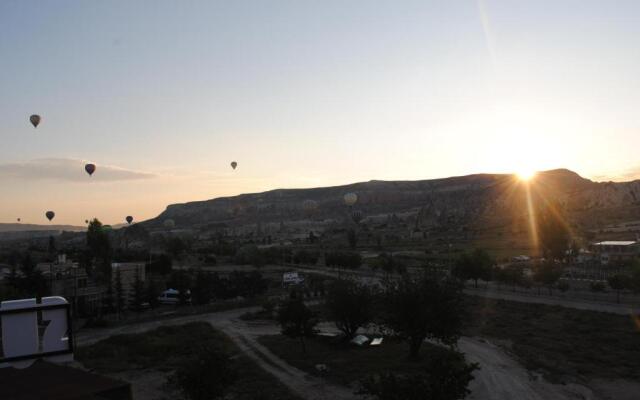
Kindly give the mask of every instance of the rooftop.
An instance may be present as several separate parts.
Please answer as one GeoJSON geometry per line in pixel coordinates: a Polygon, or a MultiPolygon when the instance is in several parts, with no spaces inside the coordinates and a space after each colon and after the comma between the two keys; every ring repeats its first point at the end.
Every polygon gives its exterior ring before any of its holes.
{"type": "Polygon", "coordinates": [[[594,244],[594,245],[599,246],[628,246],[633,245],[639,243],[635,241],[602,241],[604,242],[599,242],[594,244]]]}

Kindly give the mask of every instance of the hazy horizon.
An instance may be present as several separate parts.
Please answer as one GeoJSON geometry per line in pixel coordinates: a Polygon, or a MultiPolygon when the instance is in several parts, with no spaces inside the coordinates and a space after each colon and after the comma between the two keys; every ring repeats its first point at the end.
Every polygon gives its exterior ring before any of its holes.
{"type": "Polygon", "coordinates": [[[121,223],[127,214],[139,221],[154,217],[171,204],[282,188],[330,186],[370,180],[417,180],[482,173],[502,173],[567,168],[593,180],[625,181],[640,177],[636,151],[640,143],[640,115],[633,105],[640,104],[640,52],[640,3],[633,1],[500,2],[483,0],[458,2],[380,2],[364,8],[364,2],[186,2],[2,2],[0,6],[0,146],[0,222],[48,224],[43,212],[54,209],[57,215],[52,224],[80,225],[94,216],[109,224],[121,223]],[[94,162],[98,169],[91,178],[82,170],[85,162],[94,162]],[[29,115],[36,113],[44,118],[36,130],[29,123],[29,115]],[[235,160],[239,164],[235,172],[228,164],[235,160]]]}

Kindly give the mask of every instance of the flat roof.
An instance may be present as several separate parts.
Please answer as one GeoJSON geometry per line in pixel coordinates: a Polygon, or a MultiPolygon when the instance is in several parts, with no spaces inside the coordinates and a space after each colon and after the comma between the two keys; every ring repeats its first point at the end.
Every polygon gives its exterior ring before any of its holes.
{"type": "Polygon", "coordinates": [[[601,246],[627,246],[632,245],[638,243],[635,241],[602,241],[604,242],[599,242],[594,244],[594,245],[601,246]]]}

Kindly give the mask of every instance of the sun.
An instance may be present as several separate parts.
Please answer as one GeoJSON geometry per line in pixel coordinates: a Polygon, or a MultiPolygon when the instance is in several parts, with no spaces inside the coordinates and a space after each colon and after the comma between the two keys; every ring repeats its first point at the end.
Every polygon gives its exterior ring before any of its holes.
{"type": "Polygon", "coordinates": [[[532,169],[528,169],[524,168],[516,172],[518,179],[524,181],[528,181],[535,177],[536,173],[536,171],[532,169]]]}

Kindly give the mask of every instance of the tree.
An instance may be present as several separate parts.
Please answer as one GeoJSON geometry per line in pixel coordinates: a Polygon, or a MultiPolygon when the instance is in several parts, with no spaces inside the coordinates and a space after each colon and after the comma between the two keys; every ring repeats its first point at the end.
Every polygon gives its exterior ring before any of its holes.
{"type": "Polygon", "coordinates": [[[53,236],[49,236],[47,252],[52,262],[53,260],[54,262],[57,251],[56,242],[54,237],[53,236]]]}
{"type": "Polygon", "coordinates": [[[489,281],[491,277],[492,268],[495,262],[487,252],[481,249],[476,249],[469,253],[466,252],[460,255],[456,261],[453,271],[453,275],[464,281],[471,279],[474,280],[475,286],[477,289],[479,278],[485,281],[489,281]]]}
{"type": "Polygon", "coordinates": [[[326,254],[325,258],[325,262],[326,266],[330,267],[334,267],[352,269],[356,269],[360,267],[362,262],[362,258],[358,252],[354,252],[346,251],[347,252],[334,251],[326,254]]]}
{"type": "Polygon", "coordinates": [[[129,307],[137,312],[142,310],[142,305],[145,301],[145,288],[144,281],[141,280],[138,272],[136,270],[135,279],[131,286],[131,297],[129,301],[130,302],[129,307]]]}
{"type": "Polygon", "coordinates": [[[49,286],[47,281],[41,271],[37,269],[36,265],[29,252],[25,252],[20,258],[19,264],[20,268],[13,267],[10,273],[7,277],[7,285],[14,289],[11,292],[12,295],[24,298],[29,297],[41,298],[49,293],[49,286]]]}
{"type": "Polygon", "coordinates": [[[559,290],[563,293],[567,292],[570,288],[570,287],[569,283],[565,280],[562,280],[558,282],[557,286],[559,290]]]}
{"type": "Polygon", "coordinates": [[[544,257],[553,260],[564,260],[570,245],[570,234],[566,218],[564,216],[561,206],[557,203],[547,203],[544,209],[539,210],[536,216],[538,235],[543,252],[544,257]]]}
{"type": "Polygon", "coordinates": [[[627,283],[630,277],[622,274],[614,274],[616,275],[609,276],[607,280],[609,285],[612,289],[616,291],[616,299],[617,303],[620,303],[620,292],[627,288],[627,283]]]}
{"type": "Polygon", "coordinates": [[[386,308],[384,323],[398,336],[409,342],[409,358],[414,359],[419,358],[419,352],[422,344],[426,338],[436,339],[448,345],[452,345],[456,343],[460,335],[463,313],[463,298],[462,285],[457,281],[445,278],[435,273],[426,271],[421,277],[413,277],[406,275],[398,281],[394,282],[390,281],[386,282],[383,295],[383,303],[386,308]]]}
{"type": "Polygon", "coordinates": [[[171,288],[175,289],[179,292],[178,295],[179,304],[183,305],[187,304],[190,300],[190,290],[192,283],[191,277],[188,272],[181,270],[172,272],[168,285],[171,288]]]}
{"type": "Polygon", "coordinates": [[[605,291],[605,284],[601,282],[591,282],[590,286],[590,290],[594,293],[601,293],[605,291]]]}
{"type": "Polygon", "coordinates": [[[228,389],[237,379],[237,374],[234,368],[235,361],[225,353],[220,350],[209,347],[202,349],[196,353],[196,360],[190,359],[178,367],[170,379],[170,382],[177,386],[186,398],[190,400],[203,400],[224,399],[228,389]]]}
{"type": "Polygon", "coordinates": [[[349,228],[347,232],[347,238],[349,246],[352,249],[356,249],[358,240],[356,230],[352,228],[349,228]]]}
{"type": "Polygon", "coordinates": [[[640,292],[640,261],[637,260],[636,259],[631,267],[631,272],[629,284],[628,287],[636,292],[640,292]]]}
{"type": "Polygon", "coordinates": [[[97,279],[102,282],[111,282],[111,252],[111,246],[108,235],[101,222],[97,219],[93,219],[89,224],[86,235],[88,245],[91,258],[98,265],[98,274],[97,279]]]}
{"type": "Polygon", "coordinates": [[[213,297],[214,291],[214,280],[212,274],[201,270],[199,270],[196,274],[192,295],[193,295],[193,301],[197,304],[209,304],[213,297]]]}
{"type": "Polygon", "coordinates": [[[125,305],[125,300],[122,282],[120,269],[116,269],[114,284],[115,307],[117,312],[120,313],[124,311],[125,305]]]}
{"type": "Polygon", "coordinates": [[[153,261],[149,264],[149,271],[157,273],[161,275],[166,275],[172,272],[172,260],[170,256],[166,254],[160,254],[158,258],[153,261]]]}
{"type": "Polygon", "coordinates": [[[151,308],[156,308],[159,304],[158,297],[160,293],[155,283],[152,279],[148,279],[148,281],[145,293],[145,298],[146,302],[148,302],[151,308]]]}
{"type": "Polygon", "coordinates": [[[330,319],[334,321],[338,329],[343,332],[347,339],[351,339],[360,327],[364,326],[373,320],[374,314],[374,293],[370,286],[350,280],[344,279],[338,279],[332,283],[329,289],[325,304],[330,319]]]}
{"type": "Polygon", "coordinates": [[[171,255],[173,259],[179,259],[182,254],[186,251],[188,247],[184,240],[177,236],[173,236],[165,243],[167,253],[171,255]]]}
{"type": "Polygon", "coordinates": [[[277,316],[277,320],[281,327],[282,334],[295,339],[299,339],[301,344],[303,353],[306,353],[306,348],[305,337],[313,335],[315,326],[318,322],[314,314],[304,303],[300,298],[292,297],[281,304],[277,316]]]}
{"type": "Polygon", "coordinates": [[[315,265],[319,258],[319,254],[316,252],[305,250],[304,249],[295,252],[293,258],[293,262],[296,264],[302,264],[315,265]]]}
{"type": "Polygon", "coordinates": [[[439,351],[433,351],[420,367],[419,371],[405,374],[400,374],[393,372],[388,372],[372,376],[363,380],[360,389],[357,394],[370,396],[378,400],[453,400],[464,399],[470,392],[467,385],[474,379],[473,372],[479,368],[477,363],[467,363],[462,353],[453,350],[439,349],[439,351]]]}
{"type": "Polygon", "coordinates": [[[534,281],[541,285],[545,286],[549,289],[549,294],[552,294],[552,289],[553,287],[562,275],[562,269],[551,261],[547,261],[542,263],[536,267],[534,271],[533,276],[534,281]]]}

